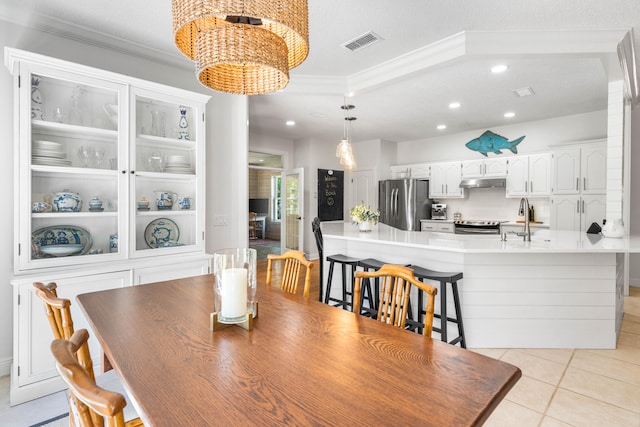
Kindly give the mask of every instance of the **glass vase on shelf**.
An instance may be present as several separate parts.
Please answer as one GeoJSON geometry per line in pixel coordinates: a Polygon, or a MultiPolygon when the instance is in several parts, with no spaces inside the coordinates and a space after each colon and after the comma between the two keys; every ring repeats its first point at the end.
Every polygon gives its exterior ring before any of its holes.
{"type": "Polygon", "coordinates": [[[73,125],[78,125],[80,126],[84,125],[83,117],[83,113],[81,105],[81,101],[82,95],[84,91],[80,85],[76,85],[73,89],[71,100],[71,107],[69,113],[69,123],[73,125]]]}
{"type": "Polygon", "coordinates": [[[191,138],[189,137],[188,122],[186,116],[187,108],[183,105],[179,106],[180,116],[179,122],[178,127],[179,125],[178,139],[184,140],[188,140],[191,138]]]}
{"type": "Polygon", "coordinates": [[[41,92],[39,87],[40,81],[40,77],[33,75],[31,79],[31,118],[37,120],[44,120],[43,105],[43,100],[41,92]]]}

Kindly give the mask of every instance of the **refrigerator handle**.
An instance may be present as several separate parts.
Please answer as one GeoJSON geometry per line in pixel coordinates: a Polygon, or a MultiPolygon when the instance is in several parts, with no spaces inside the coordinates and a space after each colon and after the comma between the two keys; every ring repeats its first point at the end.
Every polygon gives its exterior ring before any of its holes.
{"type": "Polygon", "coordinates": [[[392,200],[393,206],[392,211],[395,218],[397,216],[398,202],[398,190],[396,187],[393,191],[392,196],[392,200]]]}

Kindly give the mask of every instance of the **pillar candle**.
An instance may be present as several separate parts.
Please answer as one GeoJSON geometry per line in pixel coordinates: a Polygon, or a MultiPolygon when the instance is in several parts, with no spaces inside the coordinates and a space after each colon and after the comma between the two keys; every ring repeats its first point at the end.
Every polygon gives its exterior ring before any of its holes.
{"type": "Polygon", "coordinates": [[[230,268],[222,271],[221,280],[221,316],[224,318],[237,318],[247,314],[247,269],[241,268],[230,268]]]}

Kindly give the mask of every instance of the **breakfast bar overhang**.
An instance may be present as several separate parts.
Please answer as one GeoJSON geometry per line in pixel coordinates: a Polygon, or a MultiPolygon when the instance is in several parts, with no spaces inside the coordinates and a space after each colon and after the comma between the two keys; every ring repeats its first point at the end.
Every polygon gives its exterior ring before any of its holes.
{"type": "MultiPolygon", "coordinates": [[[[371,232],[361,232],[352,224],[325,221],[322,225],[324,240],[324,256],[341,253],[355,258],[375,258],[386,263],[411,264],[439,271],[459,271],[465,274],[459,285],[467,347],[472,348],[578,348],[615,349],[623,313],[624,296],[621,270],[624,253],[640,253],[640,237],[609,238],[577,232],[544,230],[533,234],[531,243],[510,234],[504,242],[499,235],[483,236],[472,236],[443,233],[402,231],[383,224],[377,224],[371,232]]],[[[332,285],[332,295],[340,292],[340,273],[334,274],[332,285]]],[[[328,266],[325,264],[323,282],[326,286],[328,266]]]]}

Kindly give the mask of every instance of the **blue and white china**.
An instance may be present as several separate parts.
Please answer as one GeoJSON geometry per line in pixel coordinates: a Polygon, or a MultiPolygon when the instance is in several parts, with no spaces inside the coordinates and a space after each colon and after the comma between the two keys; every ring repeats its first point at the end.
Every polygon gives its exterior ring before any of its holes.
{"type": "Polygon", "coordinates": [[[89,210],[95,212],[103,211],[103,202],[97,197],[99,196],[94,196],[89,202],[89,210]]]}
{"type": "Polygon", "coordinates": [[[39,88],[40,80],[39,76],[32,75],[31,82],[31,115],[32,119],[40,120],[44,120],[43,107],[43,102],[42,95],[39,88]]]}
{"type": "Polygon", "coordinates": [[[189,137],[188,122],[186,116],[187,108],[183,105],[179,106],[179,110],[181,115],[179,121],[179,132],[178,139],[184,140],[188,140],[191,138],[189,137]]]}
{"type": "Polygon", "coordinates": [[[174,202],[178,198],[176,193],[165,191],[153,191],[157,196],[156,203],[158,210],[172,210],[174,202]]]}
{"type": "Polygon", "coordinates": [[[52,205],[46,202],[39,201],[37,202],[33,202],[32,207],[32,212],[37,213],[52,212],[52,205]]]}
{"type": "Polygon", "coordinates": [[[83,250],[83,245],[79,244],[65,244],[61,245],[57,245],[45,246],[40,247],[40,252],[46,255],[57,257],[73,255],[78,253],[83,250]]]}
{"type": "Polygon", "coordinates": [[[109,251],[112,252],[118,252],[118,234],[111,234],[109,237],[109,251]]]}
{"type": "Polygon", "coordinates": [[[89,232],[81,227],[63,225],[59,226],[51,226],[40,228],[32,233],[32,243],[34,250],[34,258],[40,258],[54,256],[82,255],[86,253],[91,249],[92,243],[92,238],[89,232]]]}
{"type": "Polygon", "coordinates": [[[176,223],[170,219],[166,218],[159,218],[150,222],[147,226],[144,233],[145,241],[150,248],[155,248],[177,246],[182,246],[178,242],[180,234],[179,229],[176,223]]]}
{"type": "Polygon", "coordinates": [[[80,197],[79,193],[71,192],[67,190],[63,190],[62,192],[58,192],[54,193],[53,198],[53,210],[59,212],[79,212],[82,207],[82,200],[80,197]]]}
{"type": "Polygon", "coordinates": [[[181,210],[189,210],[191,207],[191,201],[189,197],[180,197],[178,200],[178,204],[181,210]]]}
{"type": "Polygon", "coordinates": [[[144,197],[142,197],[142,198],[138,200],[136,204],[138,210],[149,210],[149,200],[148,200],[144,197]]]}

